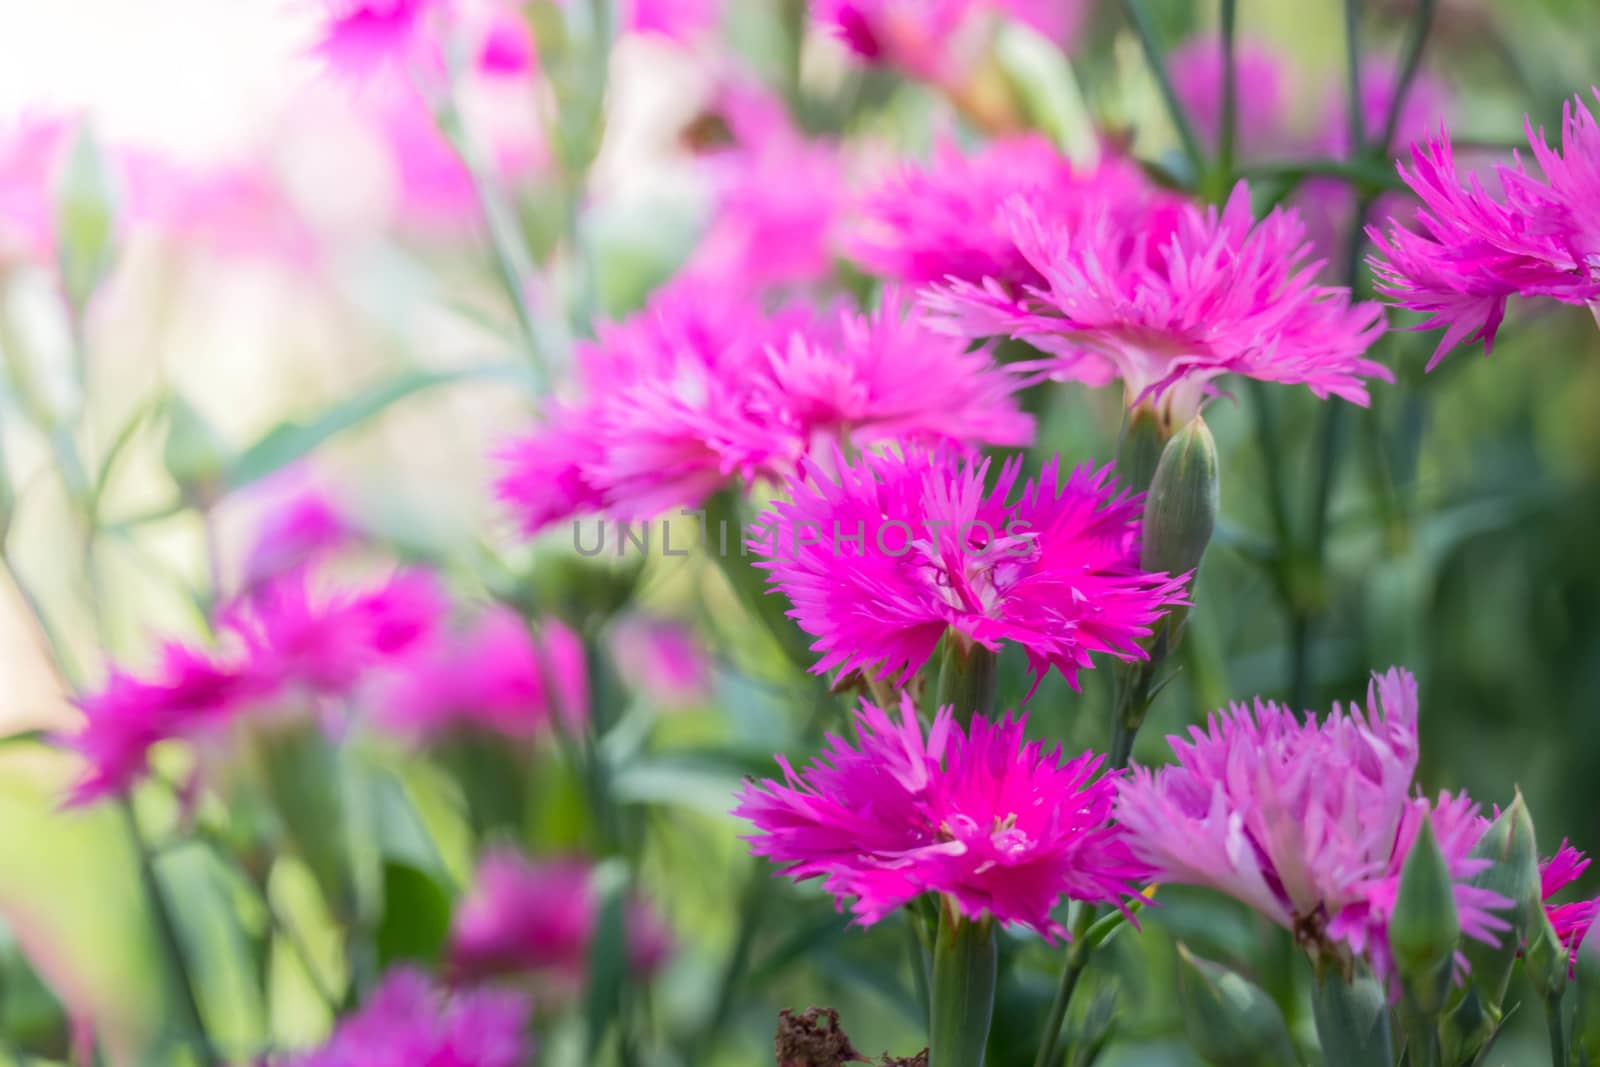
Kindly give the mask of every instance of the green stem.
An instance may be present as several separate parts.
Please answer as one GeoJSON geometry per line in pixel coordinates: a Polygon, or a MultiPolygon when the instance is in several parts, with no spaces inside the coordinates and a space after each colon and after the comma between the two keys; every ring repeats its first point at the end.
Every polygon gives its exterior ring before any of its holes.
{"type": "Polygon", "coordinates": [[[1349,149],[1351,156],[1359,156],[1366,150],[1366,136],[1362,104],[1361,81],[1360,25],[1362,9],[1362,0],[1345,0],[1344,8],[1345,20],[1345,46],[1349,149]]]}
{"type": "Polygon", "coordinates": [[[1235,48],[1236,40],[1237,0],[1220,0],[1220,31],[1223,68],[1222,101],[1215,172],[1217,176],[1216,200],[1225,199],[1229,188],[1232,184],[1237,128],[1237,78],[1235,48]]]}
{"type": "Polygon", "coordinates": [[[991,720],[995,709],[998,677],[996,653],[982,646],[962,647],[964,640],[951,633],[946,635],[936,690],[935,707],[953,707],[957,721],[968,725],[976,714],[991,720]]]}
{"type": "Polygon", "coordinates": [[[948,904],[942,908],[934,955],[930,1018],[929,1067],[983,1067],[992,1020],[997,972],[997,950],[994,923],[987,918],[973,922],[952,913],[948,904]]]}
{"type": "Polygon", "coordinates": [[[1545,997],[1545,1010],[1549,1042],[1553,1067],[1567,1067],[1568,1061],[1565,1028],[1561,1012],[1561,994],[1545,997]]]}
{"type": "Polygon", "coordinates": [[[1066,1016],[1076,987],[1088,963],[1091,950],[1088,935],[1098,910],[1086,903],[1079,903],[1072,933],[1072,941],[1041,1037],[1039,1049],[1034,1061],[1034,1067],[1047,1067],[1054,1062],[1066,1016]]]}
{"type": "Polygon", "coordinates": [[[1126,18],[1139,40],[1143,52],[1193,173],[1198,176],[1205,174],[1205,159],[1193,127],[1171,81],[1162,50],[1156,38],[1149,14],[1141,0],[1122,0],[1121,6],[1126,18]]]}
{"type": "Polygon", "coordinates": [[[1420,0],[1414,21],[1404,49],[1400,75],[1386,115],[1382,132],[1382,140],[1375,146],[1379,153],[1387,153],[1396,135],[1405,100],[1418,72],[1437,6],[1437,0],[1420,0]]]}
{"type": "Polygon", "coordinates": [[[758,860],[752,864],[742,897],[734,941],[723,969],[711,1013],[693,1045],[693,1054],[688,1057],[687,1063],[706,1062],[731,1014],[749,967],[756,939],[772,896],[772,875],[758,860]]]}
{"type": "Polygon", "coordinates": [[[172,907],[155,866],[153,853],[141,830],[131,800],[123,799],[121,806],[128,835],[135,849],[142,884],[155,921],[157,939],[166,961],[169,975],[177,995],[177,1005],[187,1037],[196,1043],[203,1060],[208,1063],[216,1060],[207,1032],[172,907]]]}
{"type": "Polygon", "coordinates": [[[1405,189],[1404,183],[1394,171],[1381,163],[1366,158],[1359,157],[1345,160],[1331,159],[1316,159],[1248,164],[1239,169],[1239,176],[1253,180],[1274,179],[1297,183],[1309,178],[1318,177],[1335,179],[1354,186],[1360,191],[1373,192],[1405,189]]]}

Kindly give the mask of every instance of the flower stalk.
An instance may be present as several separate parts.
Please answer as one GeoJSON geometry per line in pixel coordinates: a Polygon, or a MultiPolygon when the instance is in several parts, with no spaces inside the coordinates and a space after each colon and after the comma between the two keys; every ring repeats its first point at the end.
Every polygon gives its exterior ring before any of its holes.
{"type": "Polygon", "coordinates": [[[961,916],[947,903],[942,909],[934,952],[930,1020],[929,1067],[983,1067],[993,1012],[997,972],[997,950],[994,924],[991,919],[970,920],[961,916]]]}

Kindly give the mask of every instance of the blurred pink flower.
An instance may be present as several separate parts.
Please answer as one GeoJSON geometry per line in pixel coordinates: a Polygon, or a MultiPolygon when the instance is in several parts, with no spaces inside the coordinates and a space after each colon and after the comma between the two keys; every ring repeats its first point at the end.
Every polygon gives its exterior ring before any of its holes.
{"type": "Polygon", "coordinates": [[[625,616],[614,625],[609,639],[612,657],[624,682],[659,706],[669,708],[692,706],[705,700],[711,689],[710,652],[689,625],[674,620],[651,617],[636,613],[625,616]]]}
{"type": "Polygon", "coordinates": [[[960,78],[972,61],[990,21],[1004,16],[1029,26],[1069,49],[1091,5],[1083,0],[811,0],[813,19],[864,61],[895,67],[908,75],[940,84],[960,78]]]}
{"type": "Polygon", "coordinates": [[[865,702],[855,715],[856,743],[832,735],[821,758],[798,773],[784,757],[777,757],[785,779],[747,783],[733,814],[755,825],[751,851],[778,864],[782,873],[797,880],[815,879],[868,926],[925,892],[941,893],[963,915],[1030,927],[1050,940],[1067,934],[1051,913],[1062,898],[1117,905],[1134,895],[1145,874],[1110,817],[1115,794],[1115,773],[1094,778],[1103,760],[1090,752],[1067,760],[1061,750],[1024,740],[1025,720],[1009,716],[995,724],[980,715],[961,727],[949,707],[940,709],[926,734],[909,695],[903,695],[897,715],[865,702]]]}
{"type": "Polygon", "coordinates": [[[1370,260],[1379,290],[1398,305],[1427,315],[1417,329],[1445,329],[1429,365],[1430,370],[1463,341],[1482,339],[1489,352],[1511,296],[1544,296],[1567,304],[1595,306],[1600,300],[1600,129],[1580,98],[1564,105],[1561,149],[1548,147],[1542,127],[1536,135],[1529,121],[1526,132],[1542,177],[1527,172],[1520,157],[1495,169],[1503,192],[1496,200],[1476,177],[1464,188],[1457,177],[1451,141],[1445,132],[1411,148],[1411,167],[1400,165],[1401,176],[1422,201],[1412,230],[1391,217],[1384,228],[1368,230],[1378,251],[1370,260]]]}
{"type": "Polygon", "coordinates": [[[1546,913],[1561,942],[1568,947],[1575,969],[1577,952],[1600,910],[1600,898],[1555,904],[1549,901],[1581,876],[1591,863],[1586,855],[1563,840],[1555,855],[1541,862],[1541,897],[1545,901],[1546,913]]]}
{"type": "Polygon", "coordinates": [[[1085,210],[1082,225],[1075,229],[1040,213],[1023,198],[1012,198],[1003,209],[1017,247],[1046,282],[1015,294],[998,284],[955,281],[935,288],[925,299],[943,328],[967,337],[1010,336],[1026,341],[1053,357],[1033,364],[1051,377],[1099,385],[1121,378],[1129,405],[1150,398],[1167,407],[1179,423],[1192,415],[1224,374],[1306,386],[1318,397],[1336,396],[1364,406],[1368,401],[1365,378],[1393,379],[1391,371],[1363,355],[1384,329],[1381,306],[1352,303],[1348,289],[1317,284],[1303,225],[1294,211],[1278,208],[1258,223],[1252,220],[1249,192],[1242,181],[1222,209],[1185,205],[1181,210],[1151,212],[1140,225],[1130,227],[1112,211],[1085,210]]]}
{"type": "Polygon", "coordinates": [[[807,451],[849,441],[869,442],[893,433],[928,440],[959,439],[963,444],[1024,443],[1031,440],[1031,422],[1018,410],[1011,383],[993,369],[986,354],[972,355],[928,335],[919,315],[903,315],[896,301],[870,319],[843,312],[833,319],[793,306],[768,315],[749,294],[689,277],[678,280],[655,295],[644,309],[622,323],[600,325],[597,339],[578,352],[582,397],[553,407],[543,427],[501,451],[506,467],[496,489],[530,535],[583,511],[596,510],[619,520],[647,519],[700,504],[731,481],[787,478],[807,451]]]}
{"type": "Polygon", "coordinates": [[[1093,168],[1078,170],[1042,135],[1021,135],[996,139],[968,156],[950,140],[936,144],[932,160],[925,166],[902,165],[859,198],[845,252],[871,274],[918,286],[954,279],[975,283],[990,279],[1007,286],[1044,284],[1044,278],[1016,243],[1003,208],[1014,197],[1024,198],[1038,213],[1076,229],[1086,208],[1113,213],[1113,225],[1132,223],[1148,210],[1147,202],[1167,199],[1147,183],[1135,165],[1112,155],[1093,168]]]}
{"type": "Polygon", "coordinates": [[[1157,880],[1210,887],[1242,901],[1290,931],[1311,951],[1364,956],[1381,977],[1393,971],[1387,933],[1403,864],[1423,820],[1430,820],[1455,886],[1456,907],[1464,935],[1491,943],[1508,924],[1493,913],[1510,902],[1470,881],[1489,861],[1471,857],[1484,826],[1469,798],[1442,793],[1436,803],[1411,793],[1418,752],[1416,681],[1407,671],[1395,669],[1372,678],[1367,708],[1337,706],[1323,722],[1258,699],[1253,707],[1237,703],[1191,730],[1189,739],[1168,738],[1178,764],[1153,770],[1139,766],[1121,787],[1115,815],[1129,833],[1133,852],[1156,869],[1157,880]]]}
{"type": "Polygon", "coordinates": [[[29,115],[8,123],[0,122],[0,265],[13,258],[37,262],[53,262],[55,247],[55,215],[53,190],[57,168],[71,137],[73,123],[60,117],[29,115]]]}
{"type": "Polygon", "coordinates": [[[357,1012],[341,1020],[332,1037],[318,1050],[270,1060],[274,1067],[523,1067],[530,1062],[534,1046],[526,1030],[532,1007],[525,997],[511,992],[491,990],[445,992],[434,987],[423,973],[405,968],[390,971],[357,1012]]]}
{"type": "MultiPolygon", "coordinates": [[[[1242,156],[1286,147],[1290,139],[1285,65],[1281,57],[1263,42],[1242,38],[1235,42],[1236,149],[1242,156]]],[[[1220,40],[1216,33],[1203,33],[1185,41],[1170,52],[1166,61],[1174,88],[1196,132],[1207,147],[1218,143],[1222,123],[1224,67],[1220,40]]]]}
{"type": "Polygon", "coordinates": [[[457,729],[475,729],[522,740],[544,733],[557,724],[580,727],[587,720],[587,668],[581,658],[574,662],[571,652],[576,637],[558,620],[545,621],[537,638],[513,611],[497,606],[458,631],[438,633],[396,663],[371,700],[378,720],[388,728],[421,741],[435,740],[457,729]]]}
{"type": "Polygon", "coordinates": [[[436,38],[426,23],[449,5],[449,0],[325,0],[326,18],[313,51],[336,75],[362,81],[381,75],[407,76],[419,68],[436,66],[443,62],[436,38]]]}
{"type": "Polygon", "coordinates": [[[715,29],[722,16],[724,0],[625,0],[624,6],[626,25],[630,32],[655,35],[686,42],[715,29]]]}
{"type": "MultiPolygon", "coordinates": [[[[601,898],[592,864],[576,858],[534,861],[511,849],[499,848],[488,851],[479,863],[471,891],[458,907],[452,927],[448,955],[453,974],[467,980],[514,975],[544,978],[543,988],[558,997],[573,994],[583,986],[591,947],[600,920],[601,898]]],[[[658,970],[672,952],[671,936],[653,909],[640,897],[630,897],[625,916],[629,965],[635,974],[646,977],[658,970]]]]}
{"type": "Polygon", "coordinates": [[[287,502],[271,511],[259,527],[245,563],[243,587],[249,589],[345,545],[354,534],[347,520],[326,494],[308,488],[293,495],[287,502]]]}
{"type": "Polygon", "coordinates": [[[984,489],[990,463],[908,445],[899,453],[860,456],[853,464],[836,455],[831,475],[814,464],[761,519],[751,537],[771,586],[792,601],[791,617],[815,640],[816,672],[865,670],[906,683],[926,663],[947,631],[992,651],[1009,641],[1024,649],[1037,683],[1054,667],[1076,688],[1078,670],[1091,667],[1094,652],[1135,660],[1147,656],[1139,644],[1164,611],[1184,601],[1184,577],[1145,573],[1136,566],[1140,499],[1117,490],[1107,469],[1085,465],[1061,479],[1056,457],[1008,503],[1022,467],[1020,456],[1002,465],[992,491],[984,489]]]}

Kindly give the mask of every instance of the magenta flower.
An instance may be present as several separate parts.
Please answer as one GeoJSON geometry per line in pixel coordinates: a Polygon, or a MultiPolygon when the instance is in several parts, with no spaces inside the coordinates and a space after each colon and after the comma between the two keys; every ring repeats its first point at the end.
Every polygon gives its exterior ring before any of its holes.
{"type": "Polygon", "coordinates": [[[1510,902],[1469,882],[1489,862],[1470,855],[1484,827],[1470,798],[1442,793],[1436,802],[1410,794],[1418,753],[1416,682],[1407,671],[1393,669],[1372,679],[1367,706],[1337,707],[1323,722],[1258,699],[1253,706],[1235,704],[1191,730],[1189,738],[1169,737],[1178,764],[1153,770],[1139,766],[1121,788],[1115,815],[1129,833],[1133,853],[1156,869],[1158,880],[1210,887],[1242,901],[1290,931],[1312,952],[1366,957],[1381,977],[1393,972],[1387,933],[1403,864],[1423,820],[1430,820],[1451,875],[1462,933],[1490,944],[1508,924],[1493,913],[1510,902]]]}
{"type": "Polygon", "coordinates": [[[1021,469],[1020,457],[1003,464],[993,490],[985,490],[989,461],[959,461],[952,453],[912,447],[900,454],[866,455],[850,464],[835,456],[836,474],[826,474],[815,464],[763,518],[752,543],[770,583],[795,605],[789,613],[815,639],[816,672],[868,670],[906,682],[925,664],[946,632],[993,651],[1009,641],[1022,647],[1038,682],[1054,667],[1072,684],[1095,652],[1132,660],[1147,655],[1139,644],[1165,610],[1185,602],[1185,577],[1145,573],[1136,566],[1140,499],[1117,491],[1107,467],[1097,471],[1087,464],[1061,479],[1055,458],[1008,503],[1021,469]]]}
{"type": "MultiPolygon", "coordinates": [[[[586,975],[591,943],[599,924],[601,901],[592,865],[581,859],[533,861],[510,849],[490,850],[479,863],[472,889],[455,914],[448,953],[452,969],[461,978],[474,979],[521,974],[544,979],[543,988],[559,997],[580,990],[586,975]]],[[[625,917],[629,963],[635,974],[646,977],[656,972],[672,953],[671,936],[655,913],[641,897],[630,899],[625,917]]]]}
{"type": "Polygon", "coordinates": [[[325,494],[313,489],[304,489],[269,514],[258,529],[244,566],[243,587],[248,590],[262,583],[279,577],[313,559],[338,549],[353,537],[354,533],[347,519],[325,494]]]}
{"type": "Polygon", "coordinates": [[[1090,6],[1078,0],[812,0],[813,18],[863,61],[896,68],[908,75],[940,84],[960,78],[972,62],[996,19],[1004,17],[1018,21],[1069,48],[1090,6]]]}
{"type": "Polygon", "coordinates": [[[687,41],[714,29],[721,18],[724,0],[626,0],[623,7],[627,29],[634,33],[655,35],[679,41],[687,41]]]}
{"type": "Polygon", "coordinates": [[[1369,230],[1378,252],[1370,260],[1380,290],[1397,305],[1426,314],[1418,329],[1445,329],[1428,369],[1463,341],[1482,339],[1489,352],[1511,296],[1544,296],[1566,304],[1595,306],[1600,297],[1600,126],[1580,99],[1564,105],[1561,149],[1548,147],[1542,127],[1536,136],[1530,122],[1526,131],[1542,177],[1527,172],[1520,158],[1495,169],[1502,193],[1497,200],[1476,177],[1464,188],[1457,176],[1450,139],[1445,132],[1411,148],[1412,167],[1400,166],[1400,175],[1422,201],[1413,230],[1390,218],[1385,231],[1369,230]]]}
{"type": "Polygon", "coordinates": [[[1383,330],[1382,310],[1377,304],[1352,304],[1348,290],[1317,284],[1303,225],[1293,211],[1280,208],[1258,223],[1252,221],[1248,189],[1240,182],[1222,210],[1191,205],[1150,212],[1132,227],[1112,210],[1085,210],[1077,229],[1044,215],[1019,197],[1003,208],[1018,250],[1045,280],[1016,294],[997,284],[954,281],[935,289],[926,300],[948,330],[969,337],[1008,335],[1028,342],[1053,357],[1038,364],[1049,376],[1099,385],[1120,377],[1130,406],[1147,398],[1165,406],[1180,423],[1194,413],[1224,374],[1306,386],[1318,397],[1336,396],[1364,406],[1368,401],[1365,378],[1393,379],[1390,371],[1363,355],[1383,330]]]}
{"type": "Polygon", "coordinates": [[[545,622],[537,638],[514,612],[494,607],[464,628],[435,636],[398,662],[372,702],[377,719],[391,730],[427,742],[459,729],[479,730],[513,739],[527,739],[542,735],[558,724],[568,728],[581,727],[587,718],[587,671],[580,640],[558,619],[545,622]]]}
{"type": "Polygon", "coordinates": [[[668,619],[631,614],[617,622],[612,628],[609,645],[618,673],[627,684],[659,706],[667,708],[690,707],[709,697],[712,682],[709,650],[688,625],[668,619]]]}
{"type": "Polygon", "coordinates": [[[328,12],[314,54],[324,61],[332,72],[348,78],[364,80],[383,74],[405,75],[409,68],[438,61],[437,44],[429,34],[428,20],[439,13],[444,0],[327,0],[328,12]]]}
{"type": "Polygon", "coordinates": [[[1078,170],[1043,136],[1028,135],[996,139],[969,156],[948,140],[939,143],[926,167],[903,165],[863,195],[856,209],[858,218],[847,240],[846,253],[867,271],[884,278],[919,286],[956,279],[977,284],[988,278],[1007,286],[1046,284],[1042,275],[1017,245],[1003,209],[1013,197],[1024,198],[1038,213],[1077,228],[1084,210],[1113,211],[1119,224],[1139,219],[1149,200],[1165,200],[1130,162],[1111,156],[1092,169],[1078,170]]]}
{"type": "Polygon", "coordinates": [[[623,323],[601,326],[598,339],[579,353],[585,396],[553,409],[544,427],[501,452],[508,466],[496,488],[530,534],[589,510],[620,519],[649,519],[679,508],[695,508],[730,482],[786,479],[806,454],[851,441],[868,442],[892,433],[930,440],[957,438],[963,443],[1023,443],[1031,438],[1031,420],[1018,411],[1012,383],[993,369],[986,354],[971,355],[926,333],[921,316],[903,314],[895,301],[873,318],[842,312],[836,320],[822,320],[797,307],[768,316],[737,290],[682,280],[658,294],[644,310],[623,323]]]}
{"type": "Polygon", "coordinates": [[[497,990],[446,993],[434,987],[422,973],[405,968],[390,972],[356,1013],[342,1020],[330,1039],[318,1050],[272,1060],[274,1067],[523,1067],[533,1055],[532,1041],[525,1033],[531,1007],[525,996],[497,990]]]}
{"type": "Polygon", "coordinates": [[[1550,903],[1551,899],[1583,874],[1591,862],[1586,855],[1563,840],[1555,855],[1541,862],[1541,897],[1546,903],[1546,913],[1561,942],[1568,947],[1575,968],[1577,951],[1600,910],[1600,898],[1562,903],[1550,903]]]}
{"type": "Polygon", "coordinates": [[[948,707],[940,710],[925,734],[910,696],[903,695],[898,717],[865,701],[855,716],[856,744],[834,734],[820,760],[798,772],[781,756],[784,780],[747,783],[734,814],[756,826],[750,847],[797,881],[815,878],[866,926],[923,893],[940,893],[965,917],[1028,926],[1051,940],[1067,933],[1051,914],[1061,898],[1119,904],[1137,893],[1136,884],[1145,874],[1110,819],[1117,773],[1094,778],[1103,759],[1089,752],[1071,759],[1024,737],[1025,720],[1009,716],[995,724],[978,715],[963,729],[948,707]]]}

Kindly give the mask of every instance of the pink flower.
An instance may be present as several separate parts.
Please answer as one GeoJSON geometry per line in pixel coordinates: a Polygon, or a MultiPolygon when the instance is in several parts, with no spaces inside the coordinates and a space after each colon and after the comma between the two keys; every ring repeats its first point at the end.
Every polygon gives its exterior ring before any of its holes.
{"type": "Polygon", "coordinates": [[[525,1034],[531,1006],[522,995],[494,990],[446,993],[435,988],[422,973],[408,969],[392,970],[356,1013],[342,1020],[325,1045],[315,1051],[271,1060],[275,1067],[521,1067],[532,1057],[532,1040],[525,1034]]]}
{"type": "Polygon", "coordinates": [[[806,453],[848,441],[874,441],[892,433],[936,441],[956,437],[963,443],[1023,443],[1031,438],[1031,421],[1017,410],[1012,387],[987,360],[927,334],[920,316],[903,314],[896,300],[873,318],[842,312],[832,321],[794,307],[769,316],[739,291],[689,278],[669,285],[631,320],[600,326],[598,339],[578,353],[585,396],[553,408],[544,427],[500,453],[508,465],[496,488],[530,534],[592,509],[621,520],[649,519],[679,508],[694,508],[729,483],[788,478],[806,453]]]}
{"type": "Polygon", "coordinates": [[[772,586],[791,599],[791,617],[815,639],[816,673],[874,669],[878,675],[907,681],[928,661],[945,632],[994,651],[1007,641],[1021,646],[1038,681],[1054,667],[1072,684],[1095,652],[1132,660],[1147,655],[1139,644],[1166,609],[1184,602],[1184,578],[1145,573],[1136,566],[1140,499],[1117,491],[1107,469],[1084,465],[1061,480],[1055,458],[1008,503],[1021,469],[1020,457],[1003,464],[993,490],[985,490],[989,461],[959,461],[952,453],[908,446],[900,454],[866,455],[849,464],[834,456],[835,475],[814,466],[763,516],[753,543],[772,586]]]}
{"type": "Polygon", "coordinates": [[[316,490],[304,490],[271,512],[258,530],[245,564],[244,588],[249,589],[301,566],[346,544],[353,534],[348,522],[326,495],[316,490]]]}
{"type": "Polygon", "coordinates": [[[911,309],[901,293],[890,290],[874,313],[841,312],[837,335],[819,330],[792,334],[787,344],[768,350],[772,410],[791,421],[808,441],[848,439],[856,445],[903,440],[1025,446],[1034,439],[1033,418],[1020,410],[1016,396],[1019,380],[998,367],[985,349],[969,350],[961,340],[931,332],[922,313],[911,309]]]}
{"type": "Polygon", "coordinates": [[[847,239],[846,253],[866,270],[881,277],[920,286],[954,278],[976,284],[990,278],[1005,285],[1044,284],[1043,277],[1015,242],[1003,208],[1012,197],[1024,197],[1039,213],[1076,228],[1082,209],[1117,210],[1119,219],[1139,216],[1149,199],[1163,200],[1130,162],[1113,156],[1088,170],[1078,171],[1043,136],[1025,135],[998,139],[967,156],[951,141],[940,141],[928,166],[904,165],[863,195],[857,207],[858,218],[847,239]]]}
{"type": "Polygon", "coordinates": [[[445,0],[328,0],[327,20],[313,52],[336,74],[358,80],[369,79],[381,74],[405,75],[411,68],[440,62],[436,42],[431,39],[425,22],[445,5],[445,0]]]}
{"type": "Polygon", "coordinates": [[[1009,716],[995,724],[978,715],[963,729],[948,707],[940,710],[925,734],[907,694],[897,717],[865,701],[855,716],[856,744],[834,734],[820,760],[798,772],[781,756],[784,780],[747,783],[734,814],[757,827],[750,846],[795,880],[822,879],[822,886],[868,926],[923,893],[942,893],[963,916],[1028,926],[1051,940],[1067,933],[1051,913],[1063,896],[1097,904],[1134,896],[1145,873],[1109,818],[1115,794],[1115,773],[1094,779],[1102,760],[1090,752],[1067,760],[1060,749],[1024,741],[1024,720],[1009,716]]]}
{"type": "Polygon", "coordinates": [[[1367,707],[1338,708],[1321,722],[1258,699],[1253,707],[1237,703],[1191,731],[1189,739],[1169,737],[1178,764],[1153,770],[1139,766],[1122,786],[1115,811],[1137,856],[1154,867],[1159,880],[1210,887],[1242,901],[1290,931],[1311,951],[1365,956],[1382,977],[1393,971],[1386,933],[1403,864],[1423,820],[1430,820],[1452,877],[1462,933],[1491,944],[1507,924],[1492,912],[1510,902],[1469,882],[1489,862],[1470,855],[1484,827],[1468,797],[1442,794],[1436,802],[1410,794],[1418,753],[1416,682],[1407,671],[1393,669],[1372,679],[1367,707]]]}
{"type": "Polygon", "coordinates": [[[959,78],[970,65],[995,19],[1006,17],[1025,24],[1064,47],[1070,47],[1090,5],[1079,0],[812,0],[813,19],[864,61],[897,68],[910,76],[942,84],[959,78]]]}
{"type": "Polygon", "coordinates": [[[624,5],[627,28],[633,33],[657,35],[679,41],[687,41],[715,29],[722,16],[723,0],[628,0],[624,5]]]}
{"type": "Polygon", "coordinates": [[[619,674],[628,685],[662,707],[674,708],[692,706],[704,700],[711,691],[711,671],[708,650],[688,625],[671,620],[632,614],[615,623],[610,636],[611,653],[619,674]]]}
{"type": "Polygon", "coordinates": [[[1078,229],[1043,215],[1023,198],[1012,198],[1003,209],[1016,247],[1045,280],[1015,293],[998,284],[955,281],[934,290],[926,300],[948,330],[970,337],[1008,335],[1028,342],[1054,357],[1039,364],[1053,377],[1099,385],[1120,377],[1130,404],[1149,398],[1166,406],[1180,422],[1192,415],[1224,374],[1306,386],[1318,397],[1336,396],[1364,406],[1368,401],[1365,378],[1393,379],[1390,371],[1363,355],[1383,330],[1382,310],[1377,304],[1352,304],[1348,290],[1317,284],[1303,225],[1293,211],[1280,208],[1258,223],[1252,221],[1248,189],[1240,182],[1222,210],[1185,204],[1180,210],[1150,212],[1136,226],[1118,218],[1114,210],[1085,210],[1078,229]]]}
{"type": "MultiPolygon", "coordinates": [[[[578,858],[536,861],[504,848],[488,851],[479,864],[471,892],[459,906],[452,927],[449,952],[451,968],[460,977],[471,979],[520,974],[551,979],[546,984],[557,996],[581,989],[586,974],[590,949],[600,918],[601,899],[592,865],[578,858]]],[[[640,897],[628,901],[625,919],[629,963],[636,975],[647,976],[658,970],[672,952],[671,937],[653,910],[640,897]]]]}
{"type": "MultiPolygon", "coordinates": [[[[1282,58],[1263,42],[1241,39],[1235,42],[1235,130],[1237,150],[1246,155],[1283,147],[1289,141],[1289,116],[1285,88],[1286,74],[1282,58]]],[[[1203,33],[1185,41],[1171,51],[1166,59],[1173,86],[1198,136],[1209,146],[1218,142],[1222,125],[1224,68],[1220,38],[1214,33],[1203,33]]]]}
{"type": "Polygon", "coordinates": [[[1482,339],[1489,352],[1511,296],[1544,296],[1567,304],[1592,306],[1600,301],[1600,127],[1580,99],[1564,106],[1561,149],[1548,147],[1542,127],[1535,136],[1530,122],[1526,131],[1542,177],[1528,173],[1519,157],[1495,170],[1503,192],[1496,200],[1476,177],[1464,188],[1457,177],[1451,142],[1445,132],[1411,148],[1412,167],[1400,166],[1400,175],[1422,201],[1412,230],[1391,217],[1384,232],[1369,230],[1378,252],[1370,261],[1380,290],[1396,304],[1427,315],[1417,329],[1445,329],[1428,369],[1463,341],[1482,339]]]}
{"type": "Polygon", "coordinates": [[[1541,862],[1541,897],[1546,903],[1546,913],[1561,942],[1569,947],[1574,969],[1576,965],[1576,953],[1600,910],[1600,898],[1556,904],[1549,903],[1550,899],[1580,877],[1590,864],[1589,857],[1563,840],[1555,855],[1541,862]]]}
{"type": "Polygon", "coordinates": [[[587,719],[587,670],[579,640],[558,619],[546,622],[537,638],[510,609],[493,608],[459,631],[438,634],[398,662],[372,702],[379,720],[391,729],[420,740],[432,740],[457,729],[476,729],[518,740],[541,735],[558,722],[566,726],[581,726],[587,719]],[[575,662],[571,652],[576,641],[578,654],[575,662]]]}

